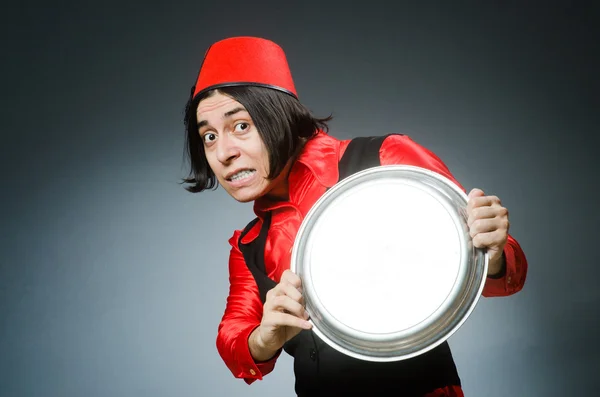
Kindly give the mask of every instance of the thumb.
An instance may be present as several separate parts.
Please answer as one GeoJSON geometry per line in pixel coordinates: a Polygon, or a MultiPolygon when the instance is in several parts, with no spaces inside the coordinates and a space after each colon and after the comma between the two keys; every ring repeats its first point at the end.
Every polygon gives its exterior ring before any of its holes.
{"type": "Polygon", "coordinates": [[[483,197],[485,194],[482,189],[474,188],[469,192],[468,197],[469,200],[475,197],[483,197]]]}

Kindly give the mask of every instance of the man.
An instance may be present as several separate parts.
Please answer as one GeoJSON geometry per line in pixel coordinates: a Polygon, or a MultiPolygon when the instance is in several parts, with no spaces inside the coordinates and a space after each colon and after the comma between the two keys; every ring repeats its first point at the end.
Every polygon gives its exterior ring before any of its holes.
{"type": "MultiPolygon", "coordinates": [[[[291,249],[302,220],[322,194],[340,180],[339,164],[351,142],[338,140],[328,135],[327,119],[315,118],[299,100],[283,50],[272,41],[251,37],[235,37],[216,42],[208,50],[186,108],[187,149],[191,164],[188,191],[199,192],[219,184],[238,202],[253,202],[257,218],[242,230],[236,230],[230,241],[230,290],[224,315],[219,327],[217,348],[233,375],[251,383],[271,372],[282,349],[294,356],[297,394],[303,396],[360,394],[423,396],[462,396],[459,377],[447,342],[415,358],[393,363],[373,363],[351,358],[331,349],[312,333],[302,294],[302,280],[289,270],[291,249]]],[[[483,296],[506,296],[518,292],[526,281],[527,261],[517,241],[508,234],[508,212],[496,196],[487,196],[479,188],[470,191],[467,209],[469,229],[474,246],[487,249],[490,260],[483,296]]],[[[378,155],[380,165],[405,164],[426,168],[447,177],[464,191],[441,160],[433,153],[404,135],[392,134],[381,140],[378,155]]]]}

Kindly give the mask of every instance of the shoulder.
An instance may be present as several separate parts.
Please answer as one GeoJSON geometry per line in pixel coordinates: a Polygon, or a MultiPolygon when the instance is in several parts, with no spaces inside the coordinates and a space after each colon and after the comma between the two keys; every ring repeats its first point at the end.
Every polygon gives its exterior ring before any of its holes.
{"type": "Polygon", "coordinates": [[[239,250],[239,242],[242,238],[242,243],[246,244],[255,239],[260,231],[260,223],[258,218],[254,218],[256,219],[249,223],[242,229],[234,230],[233,234],[228,240],[233,249],[239,250]]]}
{"type": "Polygon", "coordinates": [[[381,165],[409,165],[424,168],[435,172],[449,179],[464,191],[464,187],[456,180],[445,163],[432,151],[406,135],[395,134],[386,137],[380,149],[380,161],[381,165]]]}
{"type": "Polygon", "coordinates": [[[314,136],[306,141],[303,148],[303,152],[336,152],[340,150],[340,148],[345,148],[352,139],[343,139],[335,137],[323,131],[321,131],[314,136]]]}
{"type": "Polygon", "coordinates": [[[231,246],[235,248],[238,248],[238,242],[242,232],[242,230],[234,230],[233,234],[229,239],[228,241],[231,246]]]}
{"type": "Polygon", "coordinates": [[[433,163],[437,165],[442,162],[437,155],[427,148],[419,143],[408,135],[396,134],[391,134],[386,137],[381,146],[380,151],[380,157],[382,165],[403,164],[415,165],[419,166],[426,165],[433,163]]]}
{"type": "Polygon", "coordinates": [[[261,228],[263,224],[261,218],[256,217],[246,224],[242,229],[234,230],[233,234],[228,241],[231,247],[231,253],[241,253],[239,246],[240,242],[243,244],[248,244],[254,240],[259,235],[261,228]]]}

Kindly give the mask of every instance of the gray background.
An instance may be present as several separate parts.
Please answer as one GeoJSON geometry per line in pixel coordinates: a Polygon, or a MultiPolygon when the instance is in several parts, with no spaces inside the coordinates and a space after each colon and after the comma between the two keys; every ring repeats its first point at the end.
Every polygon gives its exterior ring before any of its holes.
{"type": "Polygon", "coordinates": [[[187,174],[183,156],[182,110],[208,44],[233,35],[256,35],[272,39],[285,47],[301,100],[319,116],[334,114],[331,135],[341,138],[401,131],[438,154],[468,191],[475,186],[500,197],[510,212],[511,230],[526,252],[530,267],[526,289],[510,298],[482,299],[470,319],[450,340],[467,396],[594,396],[600,353],[595,341],[599,332],[597,251],[598,217],[598,51],[592,47],[597,40],[598,8],[593,2],[536,7],[519,2],[425,3],[419,7],[361,2],[352,6],[301,2],[223,2],[111,4],[62,1],[47,5],[27,3],[2,6],[2,52],[0,258],[0,396],[288,396],[293,394],[292,360],[284,354],[272,374],[251,386],[233,378],[216,352],[215,338],[228,289],[228,237],[252,218],[251,206],[236,203],[221,190],[195,195],[186,193],[178,181],[187,174]]]}

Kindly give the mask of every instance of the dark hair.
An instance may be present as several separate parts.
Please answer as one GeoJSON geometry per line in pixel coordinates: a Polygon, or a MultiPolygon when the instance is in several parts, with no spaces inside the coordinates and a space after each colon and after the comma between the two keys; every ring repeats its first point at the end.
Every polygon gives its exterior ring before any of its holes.
{"type": "Polygon", "coordinates": [[[291,95],[275,89],[255,86],[233,86],[219,88],[210,91],[194,99],[191,95],[186,105],[184,121],[186,132],[186,144],[185,151],[190,163],[191,170],[188,177],[182,181],[192,185],[184,187],[190,192],[196,193],[208,189],[217,188],[218,182],[206,159],[203,143],[198,132],[196,111],[200,101],[211,96],[217,91],[231,97],[244,106],[250,115],[269,154],[269,179],[273,179],[279,175],[285,167],[289,159],[295,155],[303,143],[303,139],[309,139],[315,136],[319,130],[328,132],[327,122],[332,119],[331,115],[322,119],[313,117],[310,111],[297,99],[291,95]]]}

